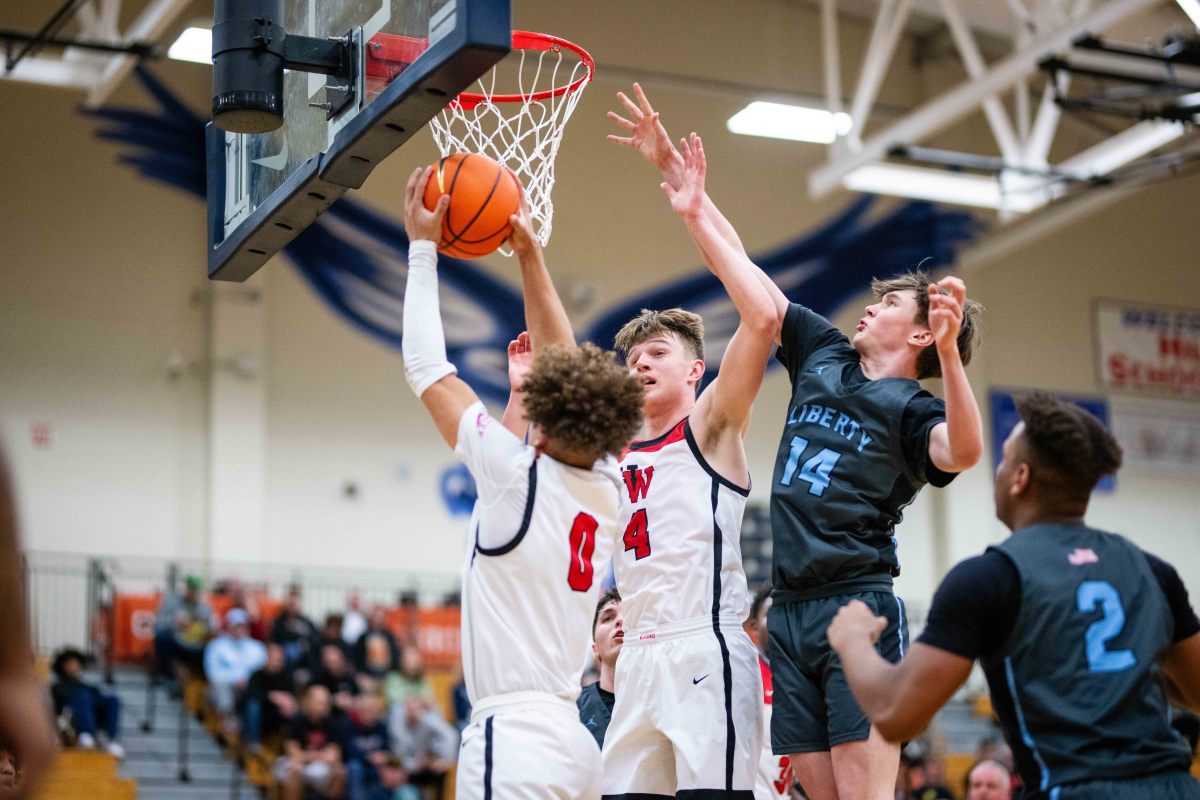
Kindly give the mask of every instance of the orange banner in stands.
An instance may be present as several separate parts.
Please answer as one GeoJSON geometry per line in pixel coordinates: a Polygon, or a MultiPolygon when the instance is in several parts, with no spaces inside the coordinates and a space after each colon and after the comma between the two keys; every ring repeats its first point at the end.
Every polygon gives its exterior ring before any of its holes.
{"type": "Polygon", "coordinates": [[[410,646],[415,642],[423,657],[427,668],[453,668],[458,664],[461,649],[460,632],[460,608],[454,607],[416,608],[408,607],[388,610],[388,626],[402,646],[410,646]]]}
{"type": "Polygon", "coordinates": [[[159,594],[145,595],[117,594],[114,603],[114,619],[115,634],[113,644],[113,659],[120,661],[135,661],[149,657],[153,651],[154,626],[156,613],[160,600],[159,594]]]}

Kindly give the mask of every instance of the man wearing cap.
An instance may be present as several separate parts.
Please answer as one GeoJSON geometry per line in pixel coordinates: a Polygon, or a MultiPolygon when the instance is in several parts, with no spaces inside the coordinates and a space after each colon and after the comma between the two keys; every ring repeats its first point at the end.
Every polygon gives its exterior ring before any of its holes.
{"type": "Polygon", "coordinates": [[[247,686],[250,676],[266,664],[266,648],[264,644],[249,637],[249,617],[244,609],[235,607],[226,614],[226,633],[210,641],[204,650],[204,667],[209,683],[208,689],[210,701],[219,713],[226,733],[232,733],[236,728],[236,708],[237,696],[247,686]]]}

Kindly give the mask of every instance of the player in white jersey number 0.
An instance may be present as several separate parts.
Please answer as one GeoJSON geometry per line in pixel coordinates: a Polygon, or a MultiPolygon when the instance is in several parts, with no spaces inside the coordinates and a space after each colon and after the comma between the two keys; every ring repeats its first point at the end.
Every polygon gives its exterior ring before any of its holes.
{"type": "Polygon", "coordinates": [[[403,324],[405,376],[432,416],[441,435],[470,469],[478,488],[463,576],[462,642],[464,677],[473,708],[471,723],[464,732],[457,777],[457,798],[470,800],[599,798],[601,754],[593,737],[579,721],[575,701],[590,640],[590,623],[617,529],[619,480],[613,455],[621,452],[641,423],[642,386],[608,353],[592,345],[575,346],[571,327],[545,267],[541,249],[530,230],[527,207],[514,217],[510,244],[519,257],[529,333],[510,345],[511,374],[524,382],[502,423],[493,419],[447,358],[438,302],[435,245],[449,198],[443,197],[433,212],[425,210],[422,197],[433,168],[413,172],[406,189],[406,228],[411,242],[403,324]],[[520,366],[529,351],[534,358],[526,376],[520,366]]]}

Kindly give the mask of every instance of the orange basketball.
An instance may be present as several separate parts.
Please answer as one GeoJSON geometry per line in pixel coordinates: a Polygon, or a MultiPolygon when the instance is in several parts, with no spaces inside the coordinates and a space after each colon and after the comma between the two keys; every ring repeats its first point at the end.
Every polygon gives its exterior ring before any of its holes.
{"type": "Polygon", "coordinates": [[[459,258],[476,258],[492,253],[507,239],[511,232],[509,217],[519,210],[521,187],[512,171],[486,156],[473,153],[458,153],[440,159],[425,188],[424,201],[426,208],[433,210],[441,194],[449,194],[451,198],[443,223],[438,249],[440,253],[459,258]]]}

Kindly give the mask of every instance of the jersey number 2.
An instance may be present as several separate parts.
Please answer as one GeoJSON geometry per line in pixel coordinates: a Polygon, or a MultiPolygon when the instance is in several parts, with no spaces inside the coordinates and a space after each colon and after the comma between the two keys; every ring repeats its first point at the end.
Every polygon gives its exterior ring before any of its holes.
{"type": "Polygon", "coordinates": [[[1091,672],[1107,673],[1125,671],[1136,664],[1136,657],[1131,649],[1107,650],[1106,643],[1121,633],[1125,624],[1125,613],[1119,592],[1109,581],[1082,581],[1077,590],[1077,610],[1082,613],[1092,613],[1099,604],[1104,615],[1090,624],[1086,630],[1085,636],[1086,656],[1091,672]]]}
{"type": "MultiPolygon", "coordinates": [[[[831,474],[842,453],[824,447],[816,454],[804,462],[799,471],[800,479],[810,483],[809,494],[821,497],[831,481],[831,474]]],[[[795,477],[801,456],[808,447],[810,441],[798,436],[793,436],[788,457],[781,480],[782,485],[789,486],[795,477]]]]}
{"type": "Polygon", "coordinates": [[[575,517],[569,536],[571,556],[567,581],[571,589],[578,592],[586,592],[592,587],[594,579],[594,566],[592,560],[595,547],[595,537],[598,526],[596,519],[590,515],[581,512],[575,517]]]}

